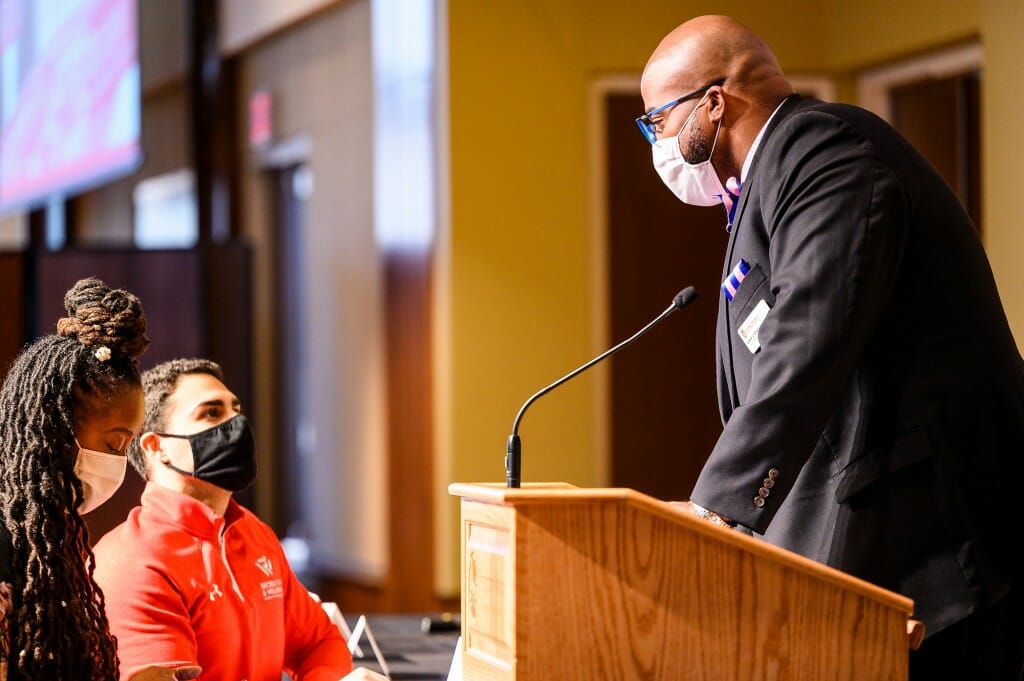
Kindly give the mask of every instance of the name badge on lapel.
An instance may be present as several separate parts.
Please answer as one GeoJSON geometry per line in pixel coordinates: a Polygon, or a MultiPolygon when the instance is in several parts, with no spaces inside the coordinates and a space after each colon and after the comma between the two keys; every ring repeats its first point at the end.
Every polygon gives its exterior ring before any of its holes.
{"type": "Polygon", "coordinates": [[[752,353],[757,353],[761,346],[757,335],[771,308],[763,298],[757,304],[751,312],[738,328],[737,333],[748,349],[752,353]]]}

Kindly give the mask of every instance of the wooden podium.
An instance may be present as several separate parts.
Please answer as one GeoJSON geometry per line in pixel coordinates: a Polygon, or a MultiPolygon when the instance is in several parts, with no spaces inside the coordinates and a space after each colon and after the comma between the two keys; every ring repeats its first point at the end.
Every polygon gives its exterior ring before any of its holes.
{"type": "Polygon", "coordinates": [[[923,629],[908,626],[913,601],[769,544],[698,519],[666,503],[628,489],[581,489],[563,484],[525,485],[517,490],[498,485],[451,484],[448,491],[462,498],[462,668],[465,681],[643,680],[758,681],[894,681],[907,679],[909,646],[919,644],[923,629]]]}

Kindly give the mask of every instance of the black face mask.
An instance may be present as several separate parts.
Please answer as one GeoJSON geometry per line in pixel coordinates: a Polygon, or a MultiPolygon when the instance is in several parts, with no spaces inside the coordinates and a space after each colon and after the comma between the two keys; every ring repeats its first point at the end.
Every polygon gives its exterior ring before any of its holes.
{"type": "Polygon", "coordinates": [[[257,474],[254,437],[249,423],[244,415],[238,414],[229,420],[203,431],[189,435],[181,435],[165,433],[155,433],[163,437],[187,439],[191,445],[194,467],[194,472],[185,471],[169,463],[164,464],[181,474],[195,478],[232,492],[242,491],[253,483],[257,474]]]}

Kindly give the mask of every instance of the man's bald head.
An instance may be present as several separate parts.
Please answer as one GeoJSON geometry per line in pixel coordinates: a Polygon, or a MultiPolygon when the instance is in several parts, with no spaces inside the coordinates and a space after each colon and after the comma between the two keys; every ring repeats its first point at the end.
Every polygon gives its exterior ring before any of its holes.
{"type": "Polygon", "coordinates": [[[726,79],[726,89],[739,95],[756,108],[774,107],[783,98],[794,91],[786,79],[771,48],[754,32],[730,17],[709,15],[695,18],[679,26],[663,39],[650,58],[644,70],[641,87],[646,103],[655,106],[658,102],[671,98],[665,93],[673,93],[675,97],[721,79],[726,79]],[[655,98],[647,102],[649,94],[655,98]]]}

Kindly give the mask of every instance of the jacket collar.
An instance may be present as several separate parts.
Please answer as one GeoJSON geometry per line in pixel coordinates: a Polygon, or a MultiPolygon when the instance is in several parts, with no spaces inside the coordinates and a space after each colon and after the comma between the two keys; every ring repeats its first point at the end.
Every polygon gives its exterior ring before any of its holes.
{"type": "Polygon", "coordinates": [[[149,480],[141,497],[142,513],[147,514],[154,514],[159,522],[171,524],[194,536],[215,541],[226,526],[242,515],[241,508],[234,499],[230,500],[224,517],[214,512],[208,505],[186,494],[165,488],[149,480]]]}
{"type": "MultiPolygon", "coordinates": [[[[805,98],[797,94],[793,94],[784,99],[769,119],[764,130],[759,134],[757,147],[748,169],[743,175],[742,181],[744,186],[755,179],[758,162],[772,133],[778,126],[805,98]]],[[[741,190],[739,201],[733,221],[734,226],[739,224],[746,203],[745,198],[747,192],[741,190]]]]}

